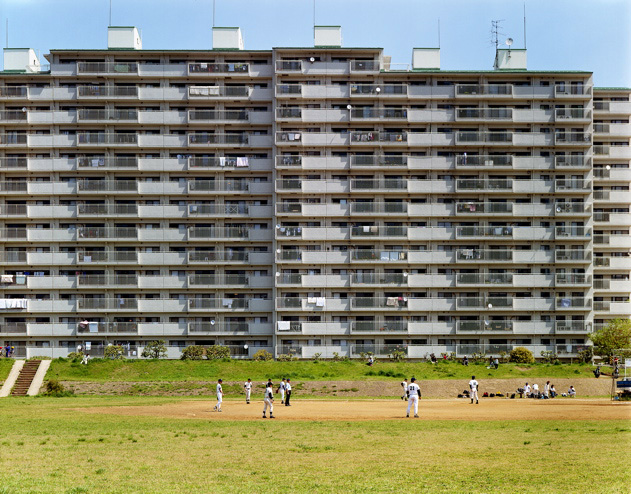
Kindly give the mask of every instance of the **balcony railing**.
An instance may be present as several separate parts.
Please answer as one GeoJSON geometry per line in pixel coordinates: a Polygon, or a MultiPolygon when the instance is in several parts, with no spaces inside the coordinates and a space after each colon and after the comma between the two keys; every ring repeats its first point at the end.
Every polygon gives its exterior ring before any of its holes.
{"type": "Polygon", "coordinates": [[[407,321],[398,321],[378,320],[376,321],[351,321],[351,332],[407,332],[408,328],[407,321]]]}
{"type": "Polygon", "coordinates": [[[504,285],[512,285],[513,281],[513,275],[510,273],[486,273],[482,274],[474,273],[458,273],[456,280],[458,285],[477,285],[481,284],[504,285]]]}
{"type": "Polygon", "coordinates": [[[28,138],[27,133],[2,133],[0,136],[0,144],[7,145],[23,145],[27,144],[28,138]]]}
{"type": "Polygon", "coordinates": [[[210,191],[245,191],[249,190],[249,181],[243,180],[192,180],[188,182],[188,187],[189,191],[201,192],[210,191]]]}
{"type": "Polygon", "coordinates": [[[407,109],[401,108],[379,108],[366,107],[362,108],[355,108],[351,109],[351,118],[356,119],[407,119],[408,114],[407,109]]]}
{"type": "Polygon", "coordinates": [[[188,306],[190,310],[209,309],[247,309],[249,306],[249,300],[241,298],[193,298],[188,300],[188,306]]]}
{"type": "Polygon", "coordinates": [[[483,332],[487,331],[492,332],[496,331],[503,332],[511,332],[513,329],[513,321],[507,320],[493,320],[475,321],[461,320],[457,322],[456,331],[459,332],[483,332]]]}
{"type": "Polygon", "coordinates": [[[351,134],[351,142],[355,143],[364,142],[362,143],[373,142],[389,142],[393,143],[400,142],[407,142],[407,132],[387,132],[365,131],[353,131],[351,134]]]}
{"type": "Polygon", "coordinates": [[[555,155],[555,168],[561,168],[584,167],[589,165],[590,158],[582,155],[555,155]]]}
{"type": "Polygon", "coordinates": [[[89,250],[77,253],[77,259],[79,263],[117,262],[122,262],[137,263],[137,253],[134,251],[111,251],[103,250],[99,251],[89,250]]]}
{"type": "Polygon", "coordinates": [[[216,215],[247,215],[249,212],[249,206],[246,204],[211,204],[207,205],[188,205],[188,214],[190,217],[216,215]]]}
{"type": "Polygon", "coordinates": [[[556,84],[555,87],[555,96],[561,96],[590,95],[592,91],[590,86],[579,85],[569,84],[556,84]]]}
{"type": "Polygon", "coordinates": [[[245,262],[249,261],[249,252],[230,250],[232,251],[193,251],[188,253],[188,262],[225,262],[229,263],[234,262],[245,262]]]}
{"type": "Polygon", "coordinates": [[[135,228],[125,227],[79,227],[77,230],[77,235],[79,239],[90,239],[113,238],[117,238],[136,239],[139,231],[135,228]]]}
{"type": "Polygon", "coordinates": [[[391,309],[406,308],[407,306],[408,299],[404,297],[354,297],[350,299],[352,308],[379,309],[391,309]]]}
{"type": "Polygon", "coordinates": [[[351,228],[351,237],[407,237],[408,226],[359,226],[351,228]]]}
{"type": "Polygon", "coordinates": [[[296,166],[298,167],[302,165],[302,156],[288,155],[276,155],[276,164],[279,166],[296,166]]]}
{"type": "Polygon", "coordinates": [[[189,122],[218,121],[228,120],[241,121],[249,121],[249,112],[246,110],[189,110],[188,117],[189,122]]]}
{"type": "Polygon", "coordinates": [[[194,322],[188,324],[188,333],[248,333],[249,329],[249,326],[247,322],[219,322],[212,321],[208,322],[194,322]]]}
{"type": "Polygon", "coordinates": [[[386,178],[384,179],[351,179],[351,189],[356,190],[372,189],[387,190],[407,190],[407,179],[399,179],[401,178],[391,179],[386,178]]]}
{"type": "Polygon", "coordinates": [[[5,251],[0,253],[0,262],[11,263],[25,263],[27,260],[27,251],[5,251]]]}
{"type": "Polygon", "coordinates": [[[105,286],[109,285],[118,286],[137,286],[137,276],[133,274],[110,275],[106,274],[86,274],[77,276],[77,281],[80,286],[105,286]]]}
{"type": "Polygon", "coordinates": [[[13,97],[18,98],[26,98],[28,95],[28,86],[0,86],[0,97],[5,98],[9,97],[9,98],[13,97]]]}
{"type": "Polygon", "coordinates": [[[387,166],[391,166],[395,167],[400,166],[407,166],[408,162],[408,156],[402,155],[351,155],[350,160],[351,167],[366,167],[387,166]]]}
{"type": "Polygon", "coordinates": [[[302,108],[276,108],[276,114],[277,118],[281,119],[286,118],[295,118],[299,119],[302,118],[302,108]]]}
{"type": "Polygon", "coordinates": [[[93,132],[77,132],[77,142],[80,144],[98,144],[102,145],[107,144],[137,144],[138,137],[136,133],[115,133],[93,132]]]}
{"type": "Polygon", "coordinates": [[[408,210],[408,202],[353,202],[351,205],[351,213],[356,213],[360,214],[365,213],[392,213],[405,214],[408,210]]]}
{"type": "Polygon", "coordinates": [[[404,251],[363,249],[356,249],[351,252],[351,261],[371,261],[388,262],[397,261],[406,262],[408,257],[408,252],[404,251]]]}
{"type": "Polygon", "coordinates": [[[195,134],[189,134],[188,136],[190,144],[237,144],[235,145],[244,144],[248,144],[249,140],[248,134],[224,134],[202,133],[195,134]]]}
{"type": "Polygon", "coordinates": [[[568,261],[589,261],[591,258],[591,253],[588,251],[578,249],[574,250],[557,250],[555,253],[555,262],[568,261]]]}
{"type": "Polygon", "coordinates": [[[488,131],[490,132],[467,131],[458,131],[456,134],[456,143],[512,143],[513,137],[513,132],[496,132],[488,131]]]}
{"type": "Polygon", "coordinates": [[[136,298],[109,298],[82,298],[78,299],[78,309],[83,310],[95,310],[99,309],[104,310],[134,310],[138,308],[138,302],[136,298]]]}
{"type": "Polygon", "coordinates": [[[27,111],[17,110],[4,110],[0,112],[0,120],[5,121],[14,122],[12,121],[21,122],[26,122],[28,114],[27,111]]]}
{"type": "Polygon", "coordinates": [[[557,320],[555,323],[555,330],[557,333],[568,332],[586,332],[587,321],[583,320],[557,320]]]}
{"type": "Polygon", "coordinates": [[[510,226],[461,226],[456,228],[456,233],[457,237],[504,237],[511,238],[513,235],[513,228],[510,226]]]}
{"type": "Polygon", "coordinates": [[[509,191],[513,189],[513,181],[509,179],[458,179],[456,182],[456,186],[457,190],[505,190],[509,191]]]}
{"type": "Polygon", "coordinates": [[[482,213],[487,214],[512,214],[513,210],[513,203],[495,203],[489,202],[487,203],[477,202],[456,203],[456,212],[459,214],[478,214],[482,213]]]}
{"type": "Polygon", "coordinates": [[[497,96],[511,96],[513,92],[513,86],[510,84],[490,84],[486,85],[478,84],[456,84],[456,96],[494,95],[497,96]]]}
{"type": "Polygon", "coordinates": [[[189,74],[226,73],[249,73],[249,63],[188,63],[188,70],[189,74]]]}
{"type": "Polygon", "coordinates": [[[380,68],[380,62],[377,60],[352,60],[350,63],[350,68],[351,72],[379,72],[380,68]]]}
{"type": "Polygon", "coordinates": [[[403,273],[354,273],[351,278],[353,284],[366,284],[389,285],[400,285],[407,284],[407,274],[403,273]]]}
{"type": "Polygon", "coordinates": [[[249,166],[249,160],[242,158],[240,159],[236,157],[215,157],[197,156],[188,158],[188,168],[225,168],[240,167],[244,168],[249,166]]]}
{"type": "Polygon", "coordinates": [[[587,309],[591,308],[592,304],[591,298],[581,297],[557,297],[556,300],[556,305],[555,303],[557,309],[570,309],[574,308],[583,309],[587,309]]]}
{"type": "Polygon", "coordinates": [[[116,156],[112,157],[100,156],[84,156],[76,158],[77,167],[82,168],[125,168],[138,169],[138,160],[136,156],[116,156]]]}
{"type": "Polygon", "coordinates": [[[250,89],[249,86],[188,86],[188,94],[189,98],[205,98],[228,97],[248,97],[250,93],[250,89]]]}
{"type": "Polygon", "coordinates": [[[555,120],[573,119],[571,120],[580,119],[591,119],[591,111],[583,108],[557,108],[555,111],[555,120]]]}
{"type": "Polygon", "coordinates": [[[78,215],[93,215],[97,216],[120,215],[137,215],[138,209],[136,204],[80,204],[76,206],[78,215]]]}
{"type": "Polygon", "coordinates": [[[23,169],[28,167],[28,161],[26,157],[5,157],[0,159],[0,168],[5,169],[23,169]]]}
{"type": "Polygon", "coordinates": [[[77,186],[79,191],[110,192],[136,192],[138,187],[137,181],[133,179],[129,180],[112,180],[90,179],[85,179],[77,181],[77,186]]]}
{"type": "Polygon", "coordinates": [[[513,257],[513,250],[495,250],[473,249],[458,249],[456,257],[456,261],[512,261],[513,257]]]}
{"type": "Polygon", "coordinates": [[[284,72],[302,72],[302,60],[276,60],[276,70],[284,72]]]}
{"type": "Polygon", "coordinates": [[[276,89],[276,93],[279,95],[298,95],[302,94],[302,84],[277,84],[276,89]]]}
{"type": "Polygon", "coordinates": [[[77,88],[79,97],[138,97],[138,86],[108,86],[88,85],[86,86],[80,86],[77,88]]]}
{"type": "Polygon", "coordinates": [[[591,284],[592,279],[593,278],[589,275],[578,273],[557,273],[555,279],[557,285],[570,285],[591,284]]]}
{"type": "Polygon", "coordinates": [[[208,285],[247,285],[249,278],[247,275],[235,274],[195,274],[189,276],[188,279],[189,285],[193,286],[208,285]]]}
{"type": "Polygon", "coordinates": [[[589,237],[591,234],[591,228],[588,228],[580,226],[570,226],[566,227],[562,226],[555,228],[555,234],[556,238],[565,238],[563,237],[580,238],[589,237]]]}
{"type": "Polygon", "coordinates": [[[138,70],[138,64],[133,62],[77,62],[77,73],[82,74],[137,74],[138,70]]]}
{"type": "Polygon", "coordinates": [[[510,155],[472,155],[464,154],[456,156],[456,167],[512,167],[513,163],[513,157],[510,155]]]}
{"type": "Polygon", "coordinates": [[[129,121],[134,121],[138,119],[138,112],[134,109],[115,109],[111,110],[101,109],[79,109],[77,114],[79,120],[86,121],[91,121],[114,120],[118,121],[122,120],[129,121]]]}
{"type": "Polygon", "coordinates": [[[458,108],[456,111],[456,119],[483,119],[488,120],[492,119],[507,120],[512,120],[513,116],[513,110],[510,108],[458,108]]]}
{"type": "Polygon", "coordinates": [[[350,89],[351,96],[370,95],[379,95],[383,96],[394,95],[407,95],[407,85],[403,84],[351,84],[350,89]]]}
{"type": "Polygon", "coordinates": [[[556,132],[555,135],[555,144],[583,144],[587,145],[591,143],[591,134],[587,132],[556,132]]]}

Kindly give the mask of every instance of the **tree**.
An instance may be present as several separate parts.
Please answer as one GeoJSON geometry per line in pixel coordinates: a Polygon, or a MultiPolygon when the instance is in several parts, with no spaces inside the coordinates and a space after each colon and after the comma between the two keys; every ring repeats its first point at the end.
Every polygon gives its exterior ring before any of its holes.
{"type": "Polygon", "coordinates": [[[182,350],[181,359],[184,360],[202,360],[204,356],[204,347],[199,345],[189,345],[182,350]]]}
{"type": "Polygon", "coordinates": [[[625,349],[628,351],[622,353],[626,355],[631,353],[631,320],[627,319],[614,319],[603,328],[593,333],[589,337],[594,344],[594,354],[606,357],[612,357],[617,354],[621,354],[620,349],[625,349]]]}
{"type": "Polygon", "coordinates": [[[157,341],[151,341],[146,344],[142,352],[141,356],[147,358],[158,359],[167,356],[167,352],[166,343],[164,340],[159,340],[157,341]]]}
{"type": "Polygon", "coordinates": [[[104,354],[104,358],[115,359],[124,359],[124,348],[120,345],[108,345],[105,349],[104,354]]]}
{"type": "Polygon", "coordinates": [[[528,364],[530,363],[534,363],[535,361],[534,357],[531,351],[524,347],[515,347],[510,353],[510,361],[517,363],[524,363],[528,364]]]}

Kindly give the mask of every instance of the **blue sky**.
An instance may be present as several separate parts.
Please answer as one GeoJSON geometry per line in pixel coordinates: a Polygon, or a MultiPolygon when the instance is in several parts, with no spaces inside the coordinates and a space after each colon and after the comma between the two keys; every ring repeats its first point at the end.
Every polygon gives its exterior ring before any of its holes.
{"type": "MultiPolygon", "coordinates": [[[[491,20],[502,19],[502,41],[511,36],[517,49],[524,46],[522,0],[316,0],[316,24],[342,25],[344,47],[371,46],[383,47],[394,63],[410,63],[412,47],[433,47],[438,44],[437,25],[440,18],[441,44],[441,64],[443,69],[492,69],[494,51],[490,39],[491,20]]],[[[596,86],[631,86],[631,0],[526,0],[528,67],[534,70],[587,70],[593,72],[596,86]]],[[[5,46],[5,21],[9,18],[9,43],[11,47],[31,47],[43,54],[54,48],[105,48],[107,41],[106,28],[109,22],[109,0],[0,0],[0,43],[5,46]]],[[[144,49],[211,49],[213,0],[112,0],[112,25],[135,25],[141,29],[144,49]]],[[[313,0],[215,0],[215,26],[241,26],[244,36],[246,49],[268,49],[274,46],[312,46],[313,0]]]]}

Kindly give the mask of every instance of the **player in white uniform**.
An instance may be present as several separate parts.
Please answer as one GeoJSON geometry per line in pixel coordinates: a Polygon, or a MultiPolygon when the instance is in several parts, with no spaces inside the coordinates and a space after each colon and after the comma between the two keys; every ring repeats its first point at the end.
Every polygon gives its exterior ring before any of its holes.
{"type": "Polygon", "coordinates": [[[219,379],[216,387],[217,399],[218,400],[216,405],[214,406],[213,411],[222,412],[221,408],[223,395],[222,384],[222,379],[219,379]]]}
{"type": "Polygon", "coordinates": [[[414,406],[414,417],[417,418],[419,417],[418,412],[418,402],[421,396],[420,387],[416,384],[416,380],[413,376],[410,383],[407,387],[408,399],[408,404],[406,417],[409,417],[410,410],[413,404],[414,406]]]}
{"type": "Polygon", "coordinates": [[[279,387],[277,390],[277,394],[280,390],[281,398],[281,404],[284,404],[285,402],[286,383],[286,379],[284,377],[279,385],[279,387]]]}
{"type": "Polygon", "coordinates": [[[270,418],[275,418],[273,415],[273,386],[271,382],[268,382],[267,386],[265,390],[264,399],[264,403],[263,418],[266,418],[266,411],[269,405],[270,418]]]}
{"type": "Polygon", "coordinates": [[[245,394],[246,398],[246,404],[250,404],[250,400],[252,385],[251,379],[248,378],[247,382],[244,383],[245,394]]]}
{"type": "Polygon", "coordinates": [[[408,385],[408,381],[409,380],[405,379],[401,382],[401,385],[403,389],[403,394],[401,397],[402,400],[405,400],[407,397],[408,385]]]}
{"type": "Polygon", "coordinates": [[[476,405],[477,404],[479,404],[478,395],[478,383],[474,376],[472,376],[472,378],[470,382],[469,381],[470,392],[471,404],[473,404],[475,398],[476,405]]]}
{"type": "Polygon", "coordinates": [[[291,406],[290,404],[291,392],[292,388],[291,387],[291,383],[289,378],[286,379],[285,388],[285,393],[286,393],[284,402],[285,406],[291,406]]]}

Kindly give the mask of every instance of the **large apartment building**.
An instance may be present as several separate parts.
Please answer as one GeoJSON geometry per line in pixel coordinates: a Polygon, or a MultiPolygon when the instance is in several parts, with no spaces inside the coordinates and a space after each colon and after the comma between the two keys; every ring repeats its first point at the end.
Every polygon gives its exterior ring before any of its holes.
{"type": "Polygon", "coordinates": [[[16,356],[64,355],[80,344],[99,356],[107,344],[123,344],[134,357],[148,340],[164,339],[173,358],[188,344],[223,344],[236,356],[248,357],[260,349],[304,357],[404,351],[413,359],[430,353],[497,354],[519,345],[571,358],[588,343],[588,334],[613,318],[631,315],[630,123],[630,89],[594,89],[591,72],[526,71],[526,50],[498,50],[492,71],[441,71],[439,49],[414,49],[411,66],[395,66],[380,48],[343,48],[339,27],[315,27],[315,47],[245,51],[238,28],[214,28],[212,51],[143,50],[136,28],[109,28],[107,50],[51,50],[48,69],[40,66],[31,49],[5,49],[5,70],[0,73],[0,292],[0,342],[16,347],[16,356]]]}

